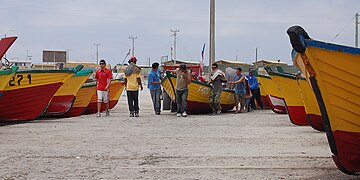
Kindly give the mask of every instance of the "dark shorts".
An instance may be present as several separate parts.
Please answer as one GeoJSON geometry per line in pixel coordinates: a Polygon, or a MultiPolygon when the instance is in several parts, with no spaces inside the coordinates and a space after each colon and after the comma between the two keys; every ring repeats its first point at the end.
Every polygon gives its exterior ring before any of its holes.
{"type": "Polygon", "coordinates": [[[245,94],[236,94],[235,92],[235,100],[239,102],[245,102],[245,94]]]}

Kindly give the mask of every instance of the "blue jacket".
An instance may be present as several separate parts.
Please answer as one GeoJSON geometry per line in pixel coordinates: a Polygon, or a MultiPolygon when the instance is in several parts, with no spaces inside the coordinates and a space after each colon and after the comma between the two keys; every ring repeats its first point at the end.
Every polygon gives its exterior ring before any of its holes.
{"type": "Polygon", "coordinates": [[[255,90],[259,88],[259,84],[257,79],[255,75],[254,74],[250,77],[249,75],[246,76],[248,80],[250,87],[251,90],[255,90]]]}
{"type": "Polygon", "coordinates": [[[160,76],[159,71],[155,72],[152,69],[148,74],[148,86],[149,90],[157,90],[161,89],[161,85],[159,84],[152,84],[152,82],[160,82],[160,76]]]}

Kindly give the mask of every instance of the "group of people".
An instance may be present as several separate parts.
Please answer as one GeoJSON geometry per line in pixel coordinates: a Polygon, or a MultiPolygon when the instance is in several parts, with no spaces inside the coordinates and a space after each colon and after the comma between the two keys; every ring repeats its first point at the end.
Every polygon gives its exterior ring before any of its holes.
{"type": "MultiPolygon", "coordinates": [[[[213,114],[221,114],[220,98],[224,87],[223,84],[228,82],[230,85],[234,85],[236,108],[235,113],[240,113],[254,109],[257,109],[255,102],[255,99],[262,110],[264,108],[261,100],[259,84],[258,81],[251,68],[250,67],[248,76],[243,75],[240,67],[236,69],[236,74],[233,81],[229,82],[227,80],[224,72],[219,69],[218,64],[214,63],[211,65],[212,71],[209,81],[206,83],[211,85],[211,89],[209,101],[213,114]]],[[[131,57],[124,72],[125,84],[130,117],[139,117],[139,89],[143,90],[141,79],[141,68],[136,65],[137,61],[137,57],[131,57]]],[[[188,86],[194,78],[194,74],[191,74],[190,71],[185,64],[181,64],[177,69],[169,71],[176,75],[176,93],[177,117],[187,117],[187,108],[188,86]]],[[[108,104],[109,100],[109,92],[110,82],[112,78],[112,74],[110,70],[106,68],[106,64],[105,60],[100,60],[100,69],[96,71],[95,77],[97,80],[98,110],[97,117],[101,117],[100,110],[102,101],[106,104],[106,108],[105,115],[109,116],[108,104]]],[[[161,84],[162,76],[159,67],[159,63],[153,63],[151,69],[148,74],[148,88],[150,92],[155,114],[160,116],[161,112],[161,93],[162,95],[161,84]]]]}

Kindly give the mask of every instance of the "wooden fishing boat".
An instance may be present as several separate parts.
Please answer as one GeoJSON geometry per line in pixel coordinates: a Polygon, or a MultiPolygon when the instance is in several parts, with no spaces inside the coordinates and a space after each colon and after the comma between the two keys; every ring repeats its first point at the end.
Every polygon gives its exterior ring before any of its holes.
{"type": "MultiPolygon", "coordinates": [[[[211,90],[211,86],[207,84],[197,81],[191,81],[188,87],[187,110],[187,114],[192,114],[211,113],[212,110],[209,104],[209,99],[211,90]]],[[[165,77],[162,81],[162,85],[165,90],[174,102],[176,98],[176,76],[168,72],[165,77]]],[[[231,90],[223,90],[220,103],[223,111],[228,111],[233,109],[235,105],[235,101],[234,96],[235,92],[231,90]]]]}
{"type": "Polygon", "coordinates": [[[79,116],[84,113],[84,112],[88,106],[93,96],[96,92],[96,84],[94,83],[89,83],[91,84],[86,84],[82,86],[78,92],[77,92],[75,101],[73,105],[68,112],[61,116],[62,117],[74,117],[79,116]]]}
{"type": "MultiPolygon", "coordinates": [[[[116,79],[118,80],[112,80],[110,86],[110,92],[109,94],[110,98],[109,105],[109,109],[111,109],[115,107],[118,102],[125,87],[124,81],[122,80],[116,79]]],[[[92,114],[97,112],[97,96],[96,92],[95,92],[92,97],[89,104],[86,109],[84,113],[85,114],[92,114]]],[[[106,110],[105,105],[106,104],[102,103],[101,109],[101,113],[102,112],[106,110]]]]}
{"type": "Polygon", "coordinates": [[[263,87],[266,93],[266,98],[270,105],[273,112],[280,114],[285,114],[287,113],[284,100],[277,86],[270,76],[261,75],[256,72],[255,73],[255,74],[262,87],[263,87]]]}
{"type": "Polygon", "coordinates": [[[360,174],[360,68],[360,49],[346,46],[328,43],[311,39],[302,27],[298,26],[290,27],[287,32],[290,38],[291,44],[303,62],[309,74],[308,80],[309,80],[319,105],[326,133],[333,156],[334,161],[341,171],[348,174],[360,174]]]}
{"type": "Polygon", "coordinates": [[[298,85],[300,89],[302,100],[303,100],[306,113],[307,119],[311,127],[319,131],[324,131],[324,126],[321,115],[320,109],[317,103],[315,95],[311,88],[309,84],[306,80],[305,78],[298,78],[297,81],[298,85]]]}
{"type": "Polygon", "coordinates": [[[274,72],[268,67],[265,68],[271,77],[277,85],[284,99],[287,111],[291,122],[296,125],[309,125],[306,115],[306,113],[303,101],[301,97],[300,90],[295,75],[291,75],[287,73],[274,72]]]}
{"type": "Polygon", "coordinates": [[[21,71],[17,71],[14,76],[12,76],[6,85],[4,89],[3,94],[1,98],[0,109],[0,120],[4,121],[21,120],[31,120],[35,119],[39,117],[43,114],[46,109],[49,102],[55,93],[61,86],[66,79],[71,77],[74,73],[74,71],[66,70],[23,70],[21,71]]]}
{"type": "Polygon", "coordinates": [[[60,116],[64,114],[69,111],[73,104],[75,100],[76,95],[79,90],[92,73],[92,70],[80,70],[84,67],[81,64],[74,69],[78,72],[72,76],[73,77],[67,79],[61,87],[60,87],[51,100],[47,109],[44,115],[42,116],[49,117],[55,117],[60,116]]]}

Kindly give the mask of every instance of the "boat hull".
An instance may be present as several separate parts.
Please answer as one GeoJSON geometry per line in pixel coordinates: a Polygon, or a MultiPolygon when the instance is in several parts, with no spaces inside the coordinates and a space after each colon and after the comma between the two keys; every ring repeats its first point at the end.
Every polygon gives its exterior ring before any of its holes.
{"type": "Polygon", "coordinates": [[[301,91],[301,95],[302,99],[303,100],[307,118],[310,125],[313,129],[320,131],[325,131],[324,126],[321,115],[320,109],[317,103],[315,95],[312,90],[309,84],[305,79],[301,78],[297,80],[298,84],[299,87],[301,91]]]}
{"type": "Polygon", "coordinates": [[[281,94],[277,86],[273,80],[270,78],[272,77],[259,75],[257,77],[263,88],[265,89],[267,101],[273,111],[274,112],[280,114],[287,114],[285,103],[281,94]]]}
{"type": "MultiPolygon", "coordinates": [[[[113,109],[117,104],[125,87],[123,81],[116,80],[112,80],[110,86],[110,90],[109,97],[110,95],[109,104],[109,109],[113,109]]],[[[97,96],[96,92],[95,92],[92,97],[89,104],[86,109],[84,113],[85,114],[92,114],[97,113],[97,96]]],[[[101,106],[100,112],[104,112],[106,109],[105,103],[102,103],[101,106]]]]}
{"type": "Polygon", "coordinates": [[[287,112],[284,100],[281,98],[270,95],[267,96],[269,103],[270,101],[271,108],[273,111],[274,112],[280,114],[287,114],[287,112]]]}
{"type": "Polygon", "coordinates": [[[81,88],[76,95],[76,98],[74,103],[70,110],[61,117],[74,117],[79,116],[84,113],[84,112],[89,105],[90,101],[92,98],[92,97],[96,91],[96,85],[94,84],[90,84],[92,85],[85,85],[81,87],[81,88]]]}
{"type": "Polygon", "coordinates": [[[32,120],[37,118],[41,116],[45,111],[47,107],[50,100],[66,79],[71,77],[74,72],[66,70],[29,70],[27,71],[18,71],[10,80],[7,84],[4,90],[3,95],[1,98],[0,113],[0,120],[4,121],[23,120],[32,120]]]}
{"type": "MultiPolygon", "coordinates": [[[[265,88],[264,87],[262,84],[262,82],[258,79],[260,86],[259,84],[260,92],[261,99],[263,103],[264,109],[271,109],[271,106],[269,101],[268,100],[265,88]]],[[[260,108],[259,104],[258,106],[257,104],[258,108],[259,110],[260,108]]]]}
{"type": "Polygon", "coordinates": [[[317,100],[321,113],[326,133],[334,161],[340,170],[344,173],[358,175],[360,174],[360,83],[360,49],[356,48],[322,42],[310,39],[305,30],[298,26],[289,28],[288,33],[293,47],[297,53],[292,55],[294,59],[300,58],[304,64],[309,74],[308,78],[317,100]]]}
{"type": "Polygon", "coordinates": [[[58,117],[66,113],[70,110],[73,105],[77,93],[85,82],[89,77],[92,72],[91,70],[81,70],[75,74],[70,78],[68,78],[58,90],[55,94],[53,98],[52,98],[46,111],[44,115],[46,117],[58,117]]]}
{"type": "Polygon", "coordinates": [[[287,112],[289,116],[291,123],[295,124],[296,125],[309,125],[306,114],[303,101],[302,102],[299,86],[298,88],[297,82],[295,76],[291,77],[281,73],[269,72],[269,73],[271,77],[277,85],[284,99],[286,107],[287,112]]]}
{"type": "MultiPolygon", "coordinates": [[[[210,113],[213,111],[212,110],[209,104],[209,99],[211,90],[211,86],[205,84],[197,81],[191,81],[193,82],[189,84],[188,88],[187,109],[187,113],[190,114],[199,114],[210,113]]],[[[233,109],[235,105],[234,92],[234,91],[223,90],[221,97],[220,104],[223,112],[228,111],[233,109]]],[[[176,97],[175,92],[176,81],[176,77],[173,75],[169,75],[169,74],[162,80],[162,85],[165,90],[173,101],[175,101],[176,97]]]]}
{"type": "Polygon", "coordinates": [[[1,111],[0,116],[0,120],[5,121],[30,120],[36,119],[41,116],[44,112],[50,100],[55,93],[60,87],[63,83],[54,83],[52,84],[43,85],[26,88],[17,89],[5,91],[1,99],[0,107],[1,111]]]}

